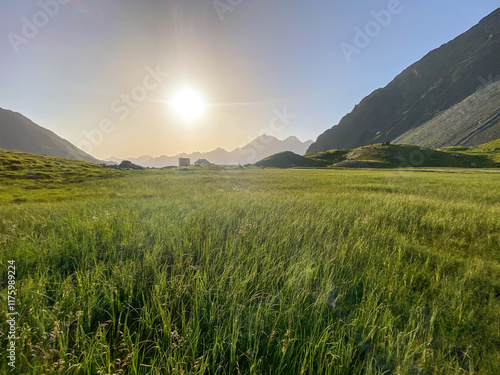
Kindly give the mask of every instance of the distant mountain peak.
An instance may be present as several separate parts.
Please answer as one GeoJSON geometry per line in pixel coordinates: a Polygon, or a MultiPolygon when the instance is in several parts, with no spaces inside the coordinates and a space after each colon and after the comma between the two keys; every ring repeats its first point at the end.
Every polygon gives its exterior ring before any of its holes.
{"type": "MultiPolygon", "coordinates": [[[[141,160],[138,158],[130,158],[126,159],[136,164],[147,167],[162,167],[172,165],[178,165],[178,157],[187,157],[194,161],[198,159],[204,159],[216,164],[251,164],[278,152],[287,151],[291,151],[298,154],[304,154],[313,141],[301,142],[294,136],[289,136],[284,140],[280,140],[274,136],[263,134],[255,138],[247,144],[231,151],[228,151],[220,147],[208,152],[195,152],[188,154],[184,153],[173,156],[167,156],[163,155],[156,158],[152,157],[146,160],[141,160]]],[[[111,161],[117,162],[116,158],[111,161]]]]}

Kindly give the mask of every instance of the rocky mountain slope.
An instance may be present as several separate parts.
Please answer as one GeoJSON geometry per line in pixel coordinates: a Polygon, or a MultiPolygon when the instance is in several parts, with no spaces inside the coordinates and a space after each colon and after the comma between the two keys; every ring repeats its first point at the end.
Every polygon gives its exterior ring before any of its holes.
{"type": "Polygon", "coordinates": [[[393,143],[398,143],[415,145],[432,148],[447,146],[474,146],[485,143],[492,139],[500,138],[500,81],[497,81],[476,92],[461,102],[439,114],[429,121],[417,127],[410,130],[394,140],[393,143]]]}
{"type": "Polygon", "coordinates": [[[480,23],[448,43],[433,51],[406,69],[384,88],[375,91],[364,99],[336,125],[319,136],[316,142],[311,145],[307,152],[324,151],[337,148],[353,148],[386,141],[391,141],[429,121],[439,114],[461,102],[485,86],[484,82],[490,77],[500,77],[500,8],[478,22],[480,23]]]}

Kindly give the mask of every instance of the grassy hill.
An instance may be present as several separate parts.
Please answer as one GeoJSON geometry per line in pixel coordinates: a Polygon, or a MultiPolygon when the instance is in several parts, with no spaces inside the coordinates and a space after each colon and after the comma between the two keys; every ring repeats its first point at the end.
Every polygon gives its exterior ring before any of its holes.
{"type": "Polygon", "coordinates": [[[476,146],[471,148],[471,150],[476,150],[480,152],[487,151],[499,151],[500,149],[500,138],[499,138],[495,140],[481,145],[476,146]]]}
{"type": "Polygon", "coordinates": [[[79,183],[92,184],[93,180],[106,179],[125,175],[122,171],[92,163],[73,159],[69,159],[5,150],[0,150],[0,202],[12,199],[17,202],[24,202],[36,199],[46,199],[50,197],[57,197],[61,199],[74,195],[73,187],[79,183]],[[38,191],[46,193],[44,198],[39,195],[38,191]]]}
{"type": "Polygon", "coordinates": [[[296,154],[290,151],[284,151],[263,159],[255,164],[258,166],[265,167],[283,168],[304,167],[313,167],[317,166],[317,163],[309,158],[304,157],[296,154]]]}
{"type": "Polygon", "coordinates": [[[498,140],[490,145],[480,146],[474,148],[458,147],[435,150],[408,145],[378,144],[366,146],[350,150],[332,150],[324,152],[312,153],[301,156],[289,152],[273,155],[254,164],[259,167],[284,168],[317,168],[338,167],[361,168],[395,168],[418,167],[444,167],[467,168],[500,168],[500,150],[494,150],[498,140]]]}

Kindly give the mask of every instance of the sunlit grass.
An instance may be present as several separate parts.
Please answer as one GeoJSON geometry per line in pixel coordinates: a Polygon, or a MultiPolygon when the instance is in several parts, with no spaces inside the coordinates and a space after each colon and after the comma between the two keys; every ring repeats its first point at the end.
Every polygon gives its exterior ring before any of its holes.
{"type": "MultiPolygon", "coordinates": [[[[389,171],[275,170],[246,169],[240,170],[201,170],[129,172],[126,176],[56,186],[53,199],[46,188],[31,190],[25,202],[12,200],[12,189],[4,190],[0,224],[2,306],[6,306],[6,260],[16,259],[20,318],[17,362],[19,373],[52,374],[388,374],[495,374],[499,373],[500,317],[500,175],[491,173],[437,173],[389,171]]],[[[6,347],[5,329],[0,332],[2,347],[6,347]]],[[[2,356],[2,372],[9,367],[2,356]]]]}

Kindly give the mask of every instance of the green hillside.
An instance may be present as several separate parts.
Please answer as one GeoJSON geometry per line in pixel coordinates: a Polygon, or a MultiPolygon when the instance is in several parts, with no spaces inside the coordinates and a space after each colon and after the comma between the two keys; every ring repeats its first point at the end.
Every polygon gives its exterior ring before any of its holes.
{"type": "Polygon", "coordinates": [[[316,167],[317,165],[316,161],[296,154],[290,151],[286,151],[275,154],[260,161],[255,165],[263,167],[289,168],[298,167],[316,167]]]}
{"type": "Polygon", "coordinates": [[[106,179],[124,175],[124,172],[101,165],[78,160],[30,154],[21,152],[0,150],[0,201],[9,200],[14,191],[13,200],[19,202],[44,199],[36,191],[45,191],[45,197],[57,197],[62,198],[71,196],[73,187],[79,183],[91,184],[97,179],[106,179]]]}
{"type": "Polygon", "coordinates": [[[285,168],[326,168],[337,167],[360,168],[396,168],[421,167],[487,168],[500,168],[500,151],[489,146],[481,148],[480,145],[476,148],[458,147],[435,150],[408,145],[376,144],[349,150],[332,150],[324,152],[312,153],[301,156],[289,152],[273,155],[254,164],[258,167],[285,168]]]}
{"type": "Polygon", "coordinates": [[[472,150],[485,151],[499,151],[500,149],[500,138],[499,138],[495,140],[472,148],[472,150]]]}

